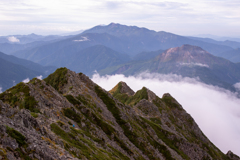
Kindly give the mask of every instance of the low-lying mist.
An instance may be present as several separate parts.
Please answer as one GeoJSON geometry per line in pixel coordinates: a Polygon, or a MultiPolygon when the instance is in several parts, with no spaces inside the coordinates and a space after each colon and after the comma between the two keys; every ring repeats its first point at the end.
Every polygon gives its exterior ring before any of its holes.
{"type": "Polygon", "coordinates": [[[236,95],[236,94],[224,89],[199,82],[199,79],[186,78],[176,75],[165,75],[157,74],[143,73],[137,76],[132,76],[126,77],[123,75],[103,76],[99,76],[98,74],[93,75],[92,80],[99,85],[105,89],[108,90],[112,89],[119,81],[123,81],[127,83],[135,92],[140,89],[144,86],[151,90],[161,98],[164,93],[170,93],[183,107],[194,119],[197,123],[203,132],[221,151],[225,153],[229,150],[233,151],[236,154],[240,155],[240,99],[236,95]]]}

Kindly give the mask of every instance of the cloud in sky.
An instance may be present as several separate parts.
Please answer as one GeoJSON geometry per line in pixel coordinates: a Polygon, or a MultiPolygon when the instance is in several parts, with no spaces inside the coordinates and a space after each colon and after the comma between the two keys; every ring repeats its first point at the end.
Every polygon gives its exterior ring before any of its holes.
{"type": "Polygon", "coordinates": [[[148,88],[158,95],[161,98],[164,93],[170,93],[183,107],[194,119],[197,123],[205,135],[220,149],[226,154],[229,149],[239,155],[240,155],[240,124],[240,106],[239,108],[240,100],[236,96],[236,94],[230,92],[224,89],[204,84],[200,82],[196,79],[188,78],[184,78],[180,76],[174,75],[166,75],[145,73],[134,77],[133,76],[125,77],[124,75],[102,76],[95,74],[92,79],[96,83],[105,89],[108,90],[112,89],[119,81],[124,81],[135,91],[139,90],[144,86],[148,88]]]}
{"type": "Polygon", "coordinates": [[[36,77],[36,78],[40,80],[42,80],[43,76],[41,75],[36,77]]]}
{"type": "Polygon", "coordinates": [[[108,24],[113,22],[144,27],[158,31],[162,30],[179,34],[195,35],[198,34],[210,34],[240,36],[240,18],[239,14],[240,6],[240,1],[232,0],[223,0],[219,1],[211,0],[207,1],[203,0],[196,1],[186,0],[181,1],[173,0],[101,0],[103,1],[91,0],[86,1],[80,0],[73,0],[69,1],[65,0],[44,0],[40,1],[34,0],[8,0],[10,1],[0,0],[0,28],[2,32],[1,34],[9,34],[19,32],[28,32],[43,33],[47,34],[85,29],[101,24],[108,24]]]}
{"type": "Polygon", "coordinates": [[[2,93],[2,87],[0,87],[0,93],[2,93]]]}
{"type": "Polygon", "coordinates": [[[20,42],[20,40],[13,36],[9,37],[8,36],[8,41],[11,42],[20,42]]]}
{"type": "Polygon", "coordinates": [[[21,82],[26,83],[27,83],[31,80],[28,78],[25,79],[21,82]]]}
{"type": "Polygon", "coordinates": [[[240,82],[235,84],[234,85],[234,86],[236,89],[240,91],[240,82]]]}

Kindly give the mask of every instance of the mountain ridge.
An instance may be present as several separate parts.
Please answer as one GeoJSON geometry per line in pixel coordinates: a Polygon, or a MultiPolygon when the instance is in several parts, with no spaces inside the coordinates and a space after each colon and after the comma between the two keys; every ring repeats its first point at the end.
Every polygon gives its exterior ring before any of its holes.
{"type": "MultiPolygon", "coordinates": [[[[231,50],[232,48],[228,46],[219,45],[219,44],[208,43],[203,41],[190,39],[190,38],[163,31],[155,32],[157,31],[146,29],[148,28],[140,28],[136,26],[129,26],[116,23],[110,23],[109,25],[105,26],[97,26],[83,32],[84,33],[107,33],[129,42],[133,46],[139,46],[143,48],[142,51],[155,51],[160,49],[165,50],[174,47],[179,47],[183,45],[184,44],[188,44],[192,45],[199,46],[213,54],[216,55],[224,51],[231,50]]],[[[131,53],[131,54],[135,55],[136,53],[135,54],[131,53]]]]}
{"type": "Polygon", "coordinates": [[[170,94],[164,94],[162,98],[157,97],[155,94],[145,87],[135,93],[124,82],[120,82],[112,93],[120,96],[125,93],[132,92],[128,96],[126,101],[129,105],[120,102],[109,93],[90,80],[87,76],[81,73],[76,73],[65,68],[59,68],[45,79],[41,80],[34,78],[28,83],[20,83],[12,88],[0,94],[0,119],[1,123],[0,128],[1,133],[0,146],[0,157],[11,159],[70,159],[74,160],[81,159],[186,159],[233,159],[233,157],[240,158],[231,152],[227,154],[223,154],[217,147],[213,145],[201,131],[195,121],[170,94]]]}
{"type": "Polygon", "coordinates": [[[1,74],[0,84],[1,90],[4,91],[9,88],[18,83],[28,78],[33,78],[42,74],[42,72],[34,71],[27,68],[23,66],[16,64],[13,63],[5,60],[1,58],[0,59],[0,76],[1,74]]]}
{"type": "MultiPolygon", "coordinates": [[[[43,65],[47,65],[43,62],[47,61],[50,65],[52,62],[52,57],[56,57],[59,56],[60,60],[64,61],[69,54],[74,55],[80,52],[84,49],[97,45],[103,45],[117,52],[124,54],[128,54],[128,56],[132,57],[142,52],[147,52],[151,51],[164,50],[168,49],[172,47],[178,47],[184,44],[188,44],[202,47],[202,48],[215,55],[217,55],[222,52],[232,50],[231,47],[209,43],[195,40],[182,36],[162,31],[158,32],[144,28],[140,28],[135,26],[129,26],[118,24],[112,23],[106,26],[98,26],[91,29],[87,30],[82,33],[78,35],[67,37],[62,40],[60,40],[36,47],[29,49],[19,51],[12,53],[14,55],[18,57],[30,60],[43,65]]],[[[59,65],[56,67],[66,67],[63,65],[59,65]]],[[[99,70],[98,67],[94,69],[99,70]]],[[[73,70],[75,68],[69,68],[73,70]]]]}
{"type": "Polygon", "coordinates": [[[42,76],[44,78],[51,73],[56,69],[56,67],[50,66],[42,66],[36,63],[23,59],[21,59],[11,55],[7,55],[1,52],[0,53],[0,62],[1,60],[0,69],[1,67],[0,72],[1,77],[0,82],[0,88],[1,86],[3,91],[24,80],[28,78],[30,78],[30,79],[38,76],[42,76]]]}
{"type": "Polygon", "coordinates": [[[171,48],[165,51],[154,58],[146,61],[134,62],[125,63],[125,64],[108,68],[99,72],[101,74],[116,74],[133,75],[138,74],[142,72],[147,71],[151,73],[172,74],[182,75],[180,76],[194,78],[199,77],[202,82],[209,84],[218,86],[235,91],[234,84],[240,81],[240,69],[238,65],[227,60],[223,58],[212,55],[208,52],[197,46],[188,45],[184,45],[180,47],[171,48]]]}

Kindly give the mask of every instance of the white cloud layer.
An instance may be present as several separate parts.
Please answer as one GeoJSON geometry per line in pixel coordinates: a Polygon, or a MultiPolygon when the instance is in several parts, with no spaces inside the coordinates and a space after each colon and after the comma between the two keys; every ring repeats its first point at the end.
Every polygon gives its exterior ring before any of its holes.
{"type": "Polygon", "coordinates": [[[21,82],[27,83],[31,80],[28,78],[25,79],[21,82]]]}
{"type": "Polygon", "coordinates": [[[42,80],[43,76],[41,75],[36,77],[36,78],[40,80],[42,80]]]}
{"type": "Polygon", "coordinates": [[[82,39],[77,40],[73,40],[73,41],[78,42],[86,41],[90,41],[87,37],[81,36],[82,39]]]}
{"type": "Polygon", "coordinates": [[[175,75],[170,75],[152,74],[147,73],[132,77],[134,76],[125,77],[124,75],[102,76],[95,74],[92,79],[96,83],[105,89],[108,90],[112,89],[119,81],[124,81],[135,91],[139,90],[144,86],[148,88],[158,95],[161,98],[164,93],[170,93],[183,107],[195,120],[205,135],[220,149],[225,153],[229,150],[233,151],[236,154],[240,155],[240,124],[240,99],[237,98],[235,94],[227,90],[212,86],[201,83],[197,79],[185,78],[175,75]]]}
{"type": "Polygon", "coordinates": [[[20,40],[13,36],[9,37],[8,36],[8,41],[11,42],[20,42],[20,40]]]}
{"type": "Polygon", "coordinates": [[[0,87],[0,93],[2,93],[2,87],[0,87]]]}
{"type": "Polygon", "coordinates": [[[234,86],[236,89],[240,91],[240,82],[235,84],[234,85],[234,86]]]}
{"type": "Polygon", "coordinates": [[[200,67],[204,67],[208,68],[210,67],[206,64],[198,63],[180,63],[180,65],[192,67],[196,66],[200,67]]]}

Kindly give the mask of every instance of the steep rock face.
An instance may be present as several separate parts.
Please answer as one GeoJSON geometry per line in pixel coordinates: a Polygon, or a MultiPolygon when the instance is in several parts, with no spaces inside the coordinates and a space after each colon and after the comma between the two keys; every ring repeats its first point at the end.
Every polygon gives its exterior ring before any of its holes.
{"type": "Polygon", "coordinates": [[[128,87],[126,83],[121,82],[109,93],[91,81],[88,77],[81,73],[77,74],[65,68],[61,68],[44,80],[33,79],[28,83],[21,83],[14,87],[0,94],[0,159],[47,159],[51,160],[56,159],[165,159],[169,160],[174,159],[232,159],[237,157],[231,154],[225,155],[219,150],[206,138],[192,118],[170,94],[166,94],[161,98],[157,97],[154,93],[144,87],[135,93],[128,87]]]}

